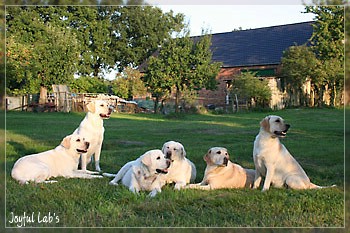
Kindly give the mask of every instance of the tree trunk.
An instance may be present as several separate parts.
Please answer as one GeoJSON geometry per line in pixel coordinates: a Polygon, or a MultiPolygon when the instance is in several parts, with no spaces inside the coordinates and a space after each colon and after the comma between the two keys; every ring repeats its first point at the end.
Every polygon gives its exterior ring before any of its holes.
{"type": "Polygon", "coordinates": [[[40,86],[40,91],[39,104],[45,104],[47,101],[47,88],[43,86],[40,86]]]}
{"type": "Polygon", "coordinates": [[[157,112],[159,99],[159,98],[158,94],[155,98],[154,105],[154,114],[158,113],[157,112]]]}
{"type": "Polygon", "coordinates": [[[331,102],[332,100],[332,105],[334,108],[337,104],[337,93],[336,84],[337,83],[333,82],[333,87],[332,96],[331,94],[332,99],[331,102]]]}
{"type": "Polygon", "coordinates": [[[175,106],[175,113],[178,113],[179,111],[179,102],[180,92],[178,87],[176,87],[176,91],[175,106]]]}

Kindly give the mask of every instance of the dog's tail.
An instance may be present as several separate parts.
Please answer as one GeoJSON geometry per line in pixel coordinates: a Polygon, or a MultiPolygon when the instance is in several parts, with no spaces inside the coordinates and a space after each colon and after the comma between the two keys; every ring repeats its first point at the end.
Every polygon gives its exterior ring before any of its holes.
{"type": "Polygon", "coordinates": [[[321,186],[311,183],[310,184],[310,189],[318,189],[331,188],[336,187],[336,185],[326,186],[321,186]]]}
{"type": "Polygon", "coordinates": [[[106,173],[101,174],[106,177],[116,177],[116,174],[106,173]]]}
{"type": "Polygon", "coordinates": [[[117,174],[103,173],[103,176],[110,177],[114,177],[114,179],[109,183],[112,185],[116,185],[123,177],[132,166],[132,165],[134,161],[131,161],[126,164],[119,170],[117,174]]]}

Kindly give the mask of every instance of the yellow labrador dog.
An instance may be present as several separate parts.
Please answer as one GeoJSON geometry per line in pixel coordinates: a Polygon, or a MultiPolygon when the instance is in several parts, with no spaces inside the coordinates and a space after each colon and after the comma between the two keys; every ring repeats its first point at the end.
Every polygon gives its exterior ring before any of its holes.
{"type": "Polygon", "coordinates": [[[104,176],[111,177],[115,178],[109,183],[112,185],[117,185],[120,180],[131,192],[135,193],[139,193],[139,191],[151,191],[149,196],[154,197],[156,194],[161,192],[161,188],[165,185],[164,179],[161,179],[162,174],[166,174],[170,165],[171,161],[165,157],[161,150],[150,150],[145,153],[136,160],[127,163],[120,169],[116,175],[107,173],[103,173],[104,176]]]}
{"type": "Polygon", "coordinates": [[[175,189],[179,190],[184,187],[189,183],[194,181],[196,177],[196,169],[194,164],[190,160],[186,158],[186,152],[183,145],[181,143],[173,141],[169,141],[163,144],[162,151],[166,157],[171,160],[171,165],[168,170],[168,173],[165,175],[163,177],[167,183],[175,183],[175,189]]]}
{"type": "Polygon", "coordinates": [[[207,190],[227,188],[252,188],[253,183],[254,181],[255,171],[251,169],[243,169],[240,165],[233,163],[229,160],[229,155],[226,148],[220,147],[212,147],[203,158],[206,162],[207,166],[205,170],[204,177],[201,183],[188,185],[187,188],[207,190]]]}
{"type": "Polygon", "coordinates": [[[87,104],[88,111],[85,117],[82,121],[79,126],[73,133],[74,134],[80,135],[90,142],[90,146],[87,153],[81,155],[81,170],[91,174],[101,172],[100,163],[100,158],[101,150],[104,136],[104,132],[103,119],[109,119],[112,111],[112,109],[106,101],[100,100],[95,100],[87,104]],[[91,160],[92,155],[94,155],[95,164],[95,168],[97,172],[91,172],[86,169],[87,165],[91,160]]]}
{"type": "Polygon", "coordinates": [[[279,138],[285,137],[290,126],[279,116],[270,115],[264,118],[260,123],[260,130],[254,142],[253,157],[256,171],[255,180],[253,188],[259,188],[263,175],[265,179],[262,191],[265,191],[269,189],[271,185],[275,187],[281,187],[286,186],[292,189],[306,189],[325,188],[312,183],[303,169],[280,141],[279,138]]]}
{"type": "Polygon", "coordinates": [[[37,183],[48,182],[56,182],[54,181],[45,181],[52,177],[56,177],[60,176],[68,178],[102,178],[102,176],[97,176],[85,173],[77,170],[80,154],[86,153],[89,146],[89,143],[85,141],[85,139],[77,135],[71,135],[64,138],[60,145],[54,149],[36,154],[25,156],[16,161],[12,170],[11,174],[13,178],[22,184],[26,184],[31,181],[37,183]]]}

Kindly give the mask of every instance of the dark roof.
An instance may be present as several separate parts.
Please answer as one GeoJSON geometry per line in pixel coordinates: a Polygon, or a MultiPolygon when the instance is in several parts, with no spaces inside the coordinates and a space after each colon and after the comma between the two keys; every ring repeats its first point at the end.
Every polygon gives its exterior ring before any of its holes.
{"type": "Polygon", "coordinates": [[[307,44],[312,35],[313,31],[312,22],[302,22],[304,23],[299,23],[277,26],[246,30],[228,32],[224,33],[212,34],[212,46],[211,46],[213,54],[212,60],[215,61],[223,62],[223,67],[235,67],[246,66],[265,65],[280,64],[283,53],[289,46],[307,44]]]}

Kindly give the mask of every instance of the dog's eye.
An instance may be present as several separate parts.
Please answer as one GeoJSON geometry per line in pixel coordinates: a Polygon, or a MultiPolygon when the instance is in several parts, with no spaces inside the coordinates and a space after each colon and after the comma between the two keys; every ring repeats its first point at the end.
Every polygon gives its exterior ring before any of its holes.
{"type": "Polygon", "coordinates": [[[155,159],[160,160],[160,156],[155,159]]]}
{"type": "Polygon", "coordinates": [[[225,153],[225,155],[228,155],[228,153],[225,153]]]}
{"type": "Polygon", "coordinates": [[[99,105],[102,107],[104,107],[104,104],[99,105]]]}
{"type": "Polygon", "coordinates": [[[221,154],[221,151],[218,151],[217,154],[221,154]]]}
{"type": "Polygon", "coordinates": [[[280,119],[277,119],[275,122],[279,123],[280,121],[280,119]]]}

